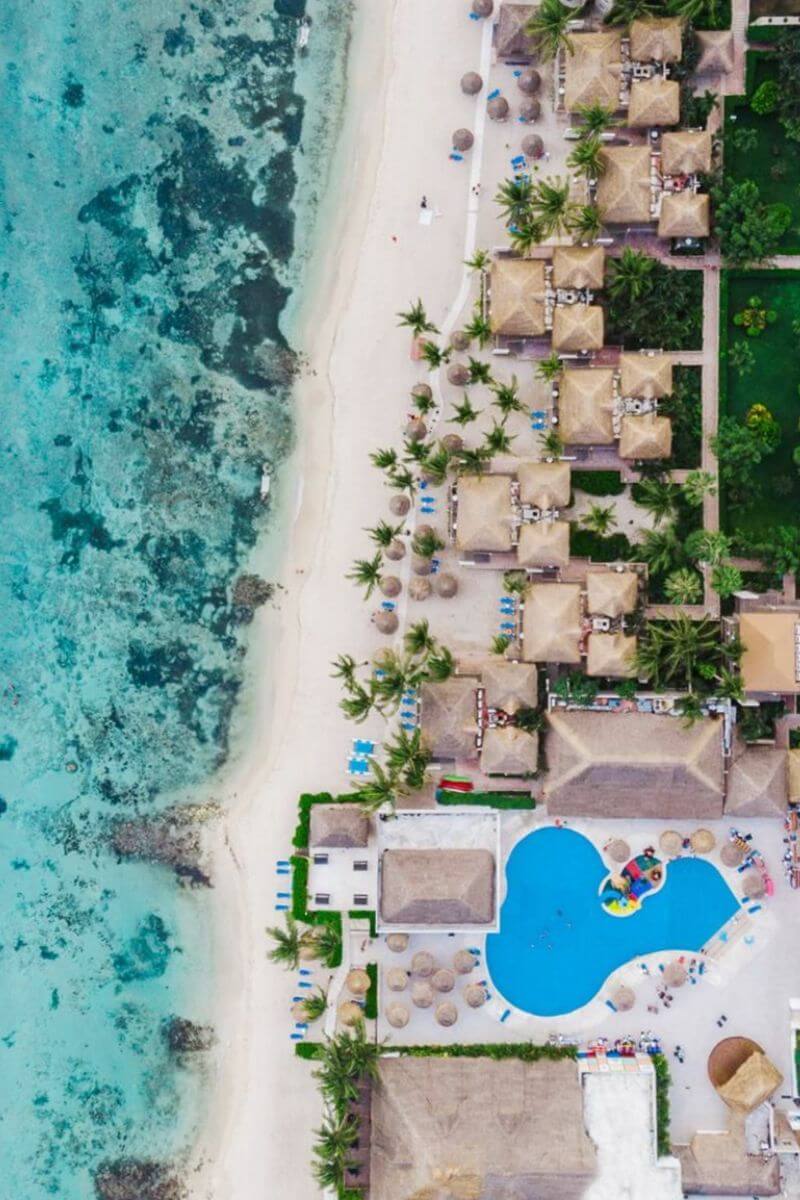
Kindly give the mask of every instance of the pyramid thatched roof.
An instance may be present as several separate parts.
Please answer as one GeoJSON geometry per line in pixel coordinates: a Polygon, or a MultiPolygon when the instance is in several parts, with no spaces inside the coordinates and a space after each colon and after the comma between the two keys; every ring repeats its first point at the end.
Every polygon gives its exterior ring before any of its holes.
{"type": "Polygon", "coordinates": [[[441,683],[423,683],[421,690],[421,725],[425,742],[435,758],[470,759],[476,756],[477,713],[476,702],[477,678],[454,676],[441,683]]]}
{"type": "Polygon", "coordinates": [[[635,571],[626,570],[618,571],[590,571],[587,576],[587,612],[594,615],[602,615],[614,618],[634,612],[637,604],[638,594],[638,576],[635,571]]]}
{"type": "Polygon", "coordinates": [[[386,849],[381,856],[380,889],[380,915],[384,924],[409,926],[432,926],[489,925],[495,920],[495,858],[487,849],[452,849],[448,848],[406,849],[386,849]]]}
{"type": "Polygon", "coordinates": [[[512,547],[511,532],[512,509],[511,504],[511,480],[509,476],[499,475],[467,476],[463,475],[458,479],[457,492],[457,515],[456,544],[459,549],[467,551],[510,551],[512,547]]]}
{"type": "Polygon", "coordinates": [[[734,1111],[746,1115],[770,1097],[783,1081],[783,1076],[755,1042],[743,1037],[731,1037],[717,1044],[709,1057],[708,1071],[715,1088],[720,1096],[734,1111]]]}
{"type": "Polygon", "coordinates": [[[501,3],[499,17],[495,33],[495,46],[497,57],[501,59],[512,58],[516,60],[530,58],[534,51],[533,41],[524,33],[526,26],[536,10],[537,4],[501,3]]]}
{"type": "Polygon", "coordinates": [[[564,103],[567,110],[571,112],[584,105],[599,103],[615,111],[619,108],[619,98],[621,71],[621,33],[616,30],[604,30],[600,32],[577,33],[570,35],[571,53],[567,53],[565,59],[565,88],[564,103]]]}
{"type": "Polygon", "coordinates": [[[661,140],[661,165],[663,174],[668,175],[694,174],[711,171],[712,161],[712,143],[711,134],[707,130],[699,131],[678,130],[664,133],[661,140]]]}
{"type": "Polygon", "coordinates": [[[490,728],[485,732],[480,761],[482,773],[489,775],[522,776],[532,775],[537,772],[539,736],[511,726],[501,728],[490,728]]]}
{"type": "Polygon", "coordinates": [[[571,470],[569,462],[539,462],[534,461],[519,463],[516,471],[519,487],[520,500],[523,504],[547,508],[562,508],[569,505],[571,493],[571,470]]]}
{"type": "Polygon", "coordinates": [[[725,74],[733,70],[735,63],[735,51],[733,33],[729,28],[725,30],[696,31],[696,37],[701,51],[696,70],[696,74],[725,74]]]}
{"type": "Polygon", "coordinates": [[[367,846],[369,835],[369,818],[357,804],[343,803],[329,804],[316,804],[311,807],[309,844],[311,848],[324,847],[360,848],[367,846]]]}
{"type": "Polygon", "coordinates": [[[620,391],[623,396],[651,399],[671,395],[673,388],[672,358],[666,354],[637,353],[627,352],[620,355],[620,391]]]}
{"type": "Polygon", "coordinates": [[[710,231],[710,198],[708,194],[686,191],[677,193],[665,193],[662,198],[657,235],[661,237],[706,237],[710,231]]]}
{"type": "Polygon", "coordinates": [[[672,428],[670,418],[650,412],[639,415],[626,414],[622,419],[619,452],[620,458],[633,459],[658,459],[669,458],[672,446],[672,428]]]}
{"type": "Polygon", "coordinates": [[[630,57],[635,62],[678,62],[682,56],[682,23],[678,17],[657,18],[653,16],[632,21],[630,28],[630,57]]]}
{"type": "Polygon", "coordinates": [[[741,740],[736,739],[733,760],[729,774],[725,812],[743,817],[784,816],[788,802],[789,786],[787,750],[775,747],[755,745],[749,746],[741,740]]]}
{"type": "Polygon", "coordinates": [[[614,440],[613,420],[614,394],[613,382],[614,372],[609,368],[590,368],[586,369],[568,369],[563,372],[559,389],[558,413],[560,434],[565,444],[590,445],[612,444],[614,440]]]}
{"type": "Polygon", "coordinates": [[[523,524],[520,529],[517,556],[519,565],[524,567],[543,566],[565,567],[569,561],[569,522],[560,520],[540,520],[535,522],[523,524]]]}
{"type": "Polygon", "coordinates": [[[618,224],[647,222],[652,219],[651,205],[650,152],[646,145],[634,146],[610,146],[602,151],[604,169],[598,182],[597,193],[597,202],[606,223],[618,224]]]}
{"type": "Polygon", "coordinates": [[[560,663],[576,664],[580,662],[581,606],[579,585],[570,583],[543,583],[533,585],[528,589],[523,610],[523,657],[527,662],[560,663]]]}
{"type": "Polygon", "coordinates": [[[704,717],[688,729],[676,718],[636,712],[616,714],[556,710],[550,714],[547,747],[549,770],[546,798],[550,814],[671,819],[720,818],[723,810],[723,721],[704,717]]]}
{"type": "Polygon", "coordinates": [[[681,1180],[684,1193],[690,1195],[725,1196],[736,1195],[746,1197],[779,1195],[781,1191],[781,1177],[779,1159],[776,1154],[763,1156],[748,1153],[743,1130],[736,1127],[718,1131],[702,1131],[695,1134],[689,1145],[674,1146],[673,1151],[681,1164],[681,1180]]]}
{"type": "Polygon", "coordinates": [[[570,352],[597,350],[603,348],[604,332],[604,312],[600,306],[577,303],[566,305],[556,305],[554,312],[552,336],[552,344],[555,351],[570,352]]]}
{"type": "Polygon", "coordinates": [[[667,79],[662,76],[655,76],[645,80],[635,79],[631,85],[630,100],[627,119],[630,126],[636,127],[667,126],[677,124],[680,118],[680,88],[677,81],[667,79]]]}
{"type": "Polygon", "coordinates": [[[536,667],[532,664],[494,659],[481,669],[481,678],[484,690],[484,701],[487,707],[500,709],[512,714],[522,707],[535,707],[538,699],[538,675],[536,667]]]}
{"type": "Polygon", "coordinates": [[[599,245],[586,246],[559,246],[554,249],[552,261],[553,267],[552,279],[555,288],[588,288],[599,290],[604,287],[605,263],[605,248],[599,245]]]}
{"type": "Polygon", "coordinates": [[[507,337],[540,336],[546,332],[544,303],[545,291],[545,265],[543,260],[502,258],[493,262],[490,274],[490,325],[494,333],[507,337]]]}
{"type": "Polygon", "coordinates": [[[634,657],[637,645],[637,638],[620,632],[612,633],[591,632],[588,639],[586,673],[591,676],[621,678],[631,678],[636,676],[634,657]]]}
{"type": "Polygon", "coordinates": [[[800,694],[800,682],[795,662],[796,646],[800,638],[800,612],[785,611],[754,611],[741,613],[739,621],[739,634],[744,647],[741,665],[742,678],[746,692],[800,694]]]}

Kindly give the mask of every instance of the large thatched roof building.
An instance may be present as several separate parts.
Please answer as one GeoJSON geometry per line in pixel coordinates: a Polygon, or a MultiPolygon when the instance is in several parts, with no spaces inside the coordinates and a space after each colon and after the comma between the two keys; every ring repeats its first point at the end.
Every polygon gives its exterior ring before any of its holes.
{"type": "Polygon", "coordinates": [[[661,140],[661,166],[663,175],[697,174],[710,171],[712,164],[712,144],[711,135],[707,130],[699,131],[678,130],[664,133],[661,140]]]}
{"type": "Polygon", "coordinates": [[[470,759],[476,756],[477,715],[476,698],[477,678],[462,676],[454,676],[441,683],[425,682],[421,688],[421,726],[425,742],[435,759],[470,759]]]}
{"type": "Polygon", "coordinates": [[[642,128],[667,126],[677,124],[680,118],[680,88],[677,81],[667,79],[662,76],[655,76],[645,80],[635,79],[631,86],[628,120],[629,126],[642,128]]]}
{"type": "Polygon", "coordinates": [[[800,694],[800,612],[788,610],[742,612],[739,619],[739,635],[744,647],[741,664],[741,673],[746,693],[789,694],[800,694]]]}
{"type": "Polygon", "coordinates": [[[733,33],[731,29],[720,30],[696,31],[696,37],[700,51],[700,55],[696,69],[696,75],[716,75],[730,73],[735,67],[735,50],[733,33]]]}
{"type": "Polygon", "coordinates": [[[633,146],[611,146],[603,150],[602,157],[604,168],[599,180],[597,190],[597,202],[606,224],[637,224],[646,223],[653,219],[651,211],[651,175],[650,152],[646,145],[633,146]]]}
{"type": "Polygon", "coordinates": [[[680,61],[682,54],[682,23],[678,17],[649,17],[634,20],[630,27],[630,57],[635,62],[663,62],[667,63],[680,61]]]}
{"type": "Polygon", "coordinates": [[[506,552],[512,550],[512,526],[511,477],[504,475],[492,475],[474,476],[463,475],[458,479],[457,492],[456,547],[464,551],[506,552]]]}
{"type": "Polygon", "coordinates": [[[749,745],[738,739],[734,746],[733,759],[729,773],[725,813],[742,817],[777,816],[783,817],[786,811],[789,793],[788,760],[787,750],[771,746],[749,745]]]}
{"type": "Polygon", "coordinates": [[[484,703],[487,708],[499,709],[512,714],[522,707],[536,707],[538,696],[538,675],[536,667],[532,664],[492,659],[481,670],[481,680],[484,691],[484,703]]]}
{"type": "Polygon", "coordinates": [[[558,399],[559,429],[564,443],[568,445],[611,445],[614,440],[613,418],[614,398],[614,372],[609,368],[590,368],[586,369],[567,369],[562,373],[558,399]]]}
{"type": "Polygon", "coordinates": [[[639,577],[635,571],[627,570],[618,571],[603,570],[589,572],[587,576],[587,612],[594,615],[601,615],[614,618],[633,613],[637,605],[639,585],[639,577]]]}
{"type": "Polygon", "coordinates": [[[576,303],[555,306],[553,318],[552,345],[556,351],[573,353],[581,351],[592,351],[602,349],[604,340],[604,311],[601,306],[576,303]]]}
{"type": "Polygon", "coordinates": [[[515,1059],[420,1057],[398,1057],[379,1060],[379,1077],[372,1095],[370,1193],[381,1200],[452,1200],[473,1197],[480,1200],[580,1200],[596,1171],[596,1151],[584,1128],[582,1091],[576,1064],[570,1060],[526,1062],[515,1059]]]}
{"type": "Polygon", "coordinates": [[[526,60],[533,55],[534,47],[532,41],[525,32],[526,27],[537,8],[536,4],[501,3],[499,17],[495,33],[495,48],[498,59],[526,60]]]}
{"type": "Polygon", "coordinates": [[[619,30],[604,30],[600,32],[577,33],[570,36],[571,50],[565,57],[565,86],[564,103],[567,111],[571,112],[585,105],[599,103],[615,112],[620,106],[620,83],[622,71],[621,34],[619,30]]]}
{"type": "Polygon", "coordinates": [[[507,726],[502,728],[494,727],[485,731],[480,761],[482,771],[487,775],[517,777],[533,775],[537,772],[539,739],[537,733],[530,733],[512,726],[507,726]]]}
{"type": "Polygon", "coordinates": [[[520,567],[550,566],[561,567],[566,566],[570,558],[569,535],[569,522],[558,520],[540,520],[533,523],[525,523],[520,527],[517,551],[517,559],[520,567]]]}
{"type": "Polygon", "coordinates": [[[658,231],[659,237],[670,238],[690,237],[699,238],[709,236],[711,220],[710,198],[709,194],[684,191],[676,193],[665,193],[662,199],[659,217],[658,231]]]}
{"type": "Polygon", "coordinates": [[[620,355],[620,391],[623,396],[650,399],[659,398],[671,394],[673,387],[673,369],[670,355],[662,353],[625,352],[620,355]]]}
{"type": "Polygon", "coordinates": [[[569,462],[541,462],[531,461],[518,464],[516,473],[519,486],[519,497],[522,504],[546,509],[551,508],[561,509],[569,505],[571,493],[571,470],[569,462]]]}
{"type": "Polygon", "coordinates": [[[311,807],[309,844],[311,848],[362,848],[367,846],[369,837],[369,818],[357,804],[342,803],[316,804],[311,807]]]}
{"type": "Polygon", "coordinates": [[[550,715],[547,748],[549,774],[545,793],[549,814],[677,819],[720,818],[723,810],[723,722],[704,717],[688,730],[679,719],[636,712],[614,715],[611,729],[608,715],[599,712],[554,710],[550,715]]]}
{"type": "Polygon", "coordinates": [[[609,633],[592,632],[588,639],[586,673],[593,677],[631,678],[636,676],[635,657],[637,645],[637,637],[619,632],[609,633]]]}
{"type": "Polygon", "coordinates": [[[492,925],[495,919],[495,858],[487,849],[437,848],[411,849],[393,848],[384,850],[380,862],[380,917],[383,925],[398,925],[410,928],[423,927],[441,927],[449,929],[466,925],[492,925]]]}
{"type": "Polygon", "coordinates": [[[587,289],[600,290],[604,287],[605,265],[605,248],[599,245],[586,246],[558,246],[553,250],[552,267],[552,283],[558,289],[587,289]]]}
{"type": "Polygon", "coordinates": [[[543,583],[531,585],[527,592],[523,612],[523,658],[528,662],[559,663],[576,664],[580,662],[581,610],[580,585],[571,583],[543,583]]]}
{"type": "Polygon", "coordinates": [[[493,333],[508,337],[541,336],[546,332],[544,299],[545,295],[545,265],[543,260],[501,258],[493,262],[490,274],[490,326],[493,333]]]}
{"type": "Polygon", "coordinates": [[[670,457],[672,446],[672,426],[669,418],[651,412],[638,415],[625,414],[622,419],[619,446],[620,458],[639,460],[650,460],[665,459],[670,457]]]}

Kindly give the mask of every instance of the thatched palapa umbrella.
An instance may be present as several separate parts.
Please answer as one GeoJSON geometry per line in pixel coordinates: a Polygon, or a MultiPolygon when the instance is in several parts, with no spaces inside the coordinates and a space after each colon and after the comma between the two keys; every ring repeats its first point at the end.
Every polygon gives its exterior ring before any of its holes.
{"type": "Polygon", "coordinates": [[[487,111],[490,118],[495,121],[503,121],[507,119],[509,112],[509,105],[507,100],[502,96],[498,96],[489,101],[487,107],[487,111]]]}
{"type": "Polygon", "coordinates": [[[406,426],[405,433],[405,437],[410,441],[423,441],[427,434],[427,427],[424,421],[420,418],[412,418],[406,426]]]}
{"type": "Polygon", "coordinates": [[[420,576],[429,576],[432,570],[430,559],[419,556],[414,556],[412,560],[412,570],[415,575],[420,576]]]}
{"type": "Polygon", "coordinates": [[[408,1023],[410,1016],[409,1010],[406,1005],[400,1002],[392,1002],[387,1007],[385,1011],[387,1022],[394,1028],[404,1028],[408,1023]]]}
{"type": "Polygon", "coordinates": [[[347,975],[345,985],[347,990],[354,995],[359,996],[363,996],[368,992],[370,985],[370,977],[367,971],[361,968],[352,968],[347,975]]]}
{"type": "Polygon", "coordinates": [[[404,952],[408,948],[409,940],[409,935],[402,933],[390,933],[386,939],[386,943],[389,950],[396,953],[404,952]]]}
{"type": "Polygon", "coordinates": [[[432,975],[436,967],[434,956],[427,951],[418,951],[413,956],[411,962],[411,970],[413,974],[426,978],[432,975]]]}
{"type": "Polygon", "coordinates": [[[431,983],[434,989],[440,992],[444,993],[452,991],[455,985],[455,976],[453,971],[448,968],[440,968],[434,974],[431,979],[431,983]]]}
{"type": "Polygon", "coordinates": [[[408,974],[403,968],[397,967],[392,967],[387,971],[386,978],[386,982],[389,990],[397,992],[404,991],[408,984],[408,974]]]}
{"type": "Polygon", "coordinates": [[[471,131],[465,128],[459,128],[452,134],[452,145],[454,150],[462,153],[470,150],[474,143],[474,137],[471,131]]]}
{"type": "Polygon", "coordinates": [[[291,1008],[291,1014],[294,1020],[298,1022],[307,1022],[309,1018],[305,1005],[303,1001],[296,1001],[291,1008]]]}
{"type": "Polygon", "coordinates": [[[435,1019],[440,1026],[447,1027],[453,1026],[458,1021],[458,1012],[454,1003],[450,1001],[445,1001],[437,1005],[435,1012],[435,1019]]]}
{"type": "Polygon", "coordinates": [[[635,1002],[635,993],[628,985],[618,985],[611,994],[611,1000],[617,1010],[624,1012],[630,1011],[633,1007],[635,1002]]]}
{"type": "Polygon", "coordinates": [[[416,383],[411,391],[411,396],[414,398],[429,400],[433,398],[432,388],[427,383],[416,383]]]}
{"type": "Polygon", "coordinates": [[[523,102],[520,107],[520,116],[523,122],[530,123],[534,122],[539,119],[541,112],[541,103],[536,99],[528,99],[523,102]]]}
{"type": "Polygon", "coordinates": [[[398,577],[390,575],[381,576],[379,587],[383,595],[390,598],[395,597],[400,594],[402,587],[401,581],[398,577]]]}
{"type": "Polygon", "coordinates": [[[688,975],[687,971],[683,964],[676,960],[668,964],[665,969],[663,975],[664,981],[667,986],[671,988],[677,988],[683,986],[686,982],[688,975]]]}
{"type": "Polygon", "coordinates": [[[533,68],[527,68],[521,72],[517,80],[520,91],[529,96],[536,94],[540,88],[541,82],[541,78],[538,72],[533,68]]]}
{"type": "Polygon", "coordinates": [[[427,980],[415,980],[411,986],[411,999],[414,1005],[419,1008],[429,1008],[433,1003],[434,995],[433,990],[430,984],[427,980]]]}
{"type": "Polygon", "coordinates": [[[716,847],[716,839],[713,832],[705,828],[700,828],[692,833],[690,837],[691,846],[695,853],[700,854],[708,854],[716,847]]]}
{"type": "Polygon", "coordinates": [[[618,863],[627,863],[631,857],[631,852],[629,844],[623,839],[618,838],[611,841],[607,847],[606,852],[611,860],[618,863]]]}
{"type": "Polygon", "coordinates": [[[405,556],[406,550],[404,543],[398,539],[393,539],[389,545],[384,551],[385,557],[392,561],[399,561],[405,556]]]}
{"type": "Polygon", "coordinates": [[[673,830],[667,830],[659,836],[659,846],[662,852],[669,857],[676,857],[681,853],[683,846],[683,838],[681,834],[673,830]]]}
{"type": "Polygon", "coordinates": [[[389,504],[390,512],[396,516],[404,516],[409,512],[411,505],[410,499],[407,495],[401,494],[396,494],[391,499],[389,504]]]}
{"type": "Polygon", "coordinates": [[[411,599],[415,601],[420,602],[427,600],[432,594],[432,585],[429,579],[417,576],[409,582],[408,594],[411,599]]]}
{"type": "Polygon", "coordinates": [[[455,577],[451,573],[444,572],[434,577],[434,589],[437,595],[443,598],[452,598],[458,593],[458,583],[455,577]]]}
{"type": "Polygon", "coordinates": [[[483,81],[481,76],[477,72],[469,71],[462,76],[460,84],[462,92],[467,95],[475,95],[479,93],[483,86],[483,81]]]}
{"type": "Polygon", "coordinates": [[[464,330],[455,330],[450,337],[450,345],[457,351],[464,352],[470,347],[472,339],[468,333],[464,330]]]}
{"type": "Polygon", "coordinates": [[[524,137],[522,141],[522,151],[525,156],[532,159],[537,159],[541,158],[544,152],[544,144],[542,138],[537,134],[529,134],[524,137]]]}
{"type": "Polygon", "coordinates": [[[469,370],[466,365],[460,362],[452,362],[447,369],[447,378],[449,382],[455,386],[464,386],[469,382],[470,376],[469,370]]]}
{"type": "Polygon", "coordinates": [[[398,630],[399,622],[396,613],[383,610],[379,610],[374,617],[374,623],[379,632],[386,635],[392,635],[398,630]]]}
{"type": "Polygon", "coordinates": [[[364,1012],[361,1006],[352,1000],[347,1000],[340,1004],[338,1008],[338,1017],[341,1024],[350,1027],[354,1026],[364,1019],[364,1012]]]}
{"type": "Polygon", "coordinates": [[[466,974],[471,972],[477,964],[477,958],[468,950],[462,948],[456,952],[453,958],[453,967],[456,972],[460,974],[466,974]]]}
{"type": "Polygon", "coordinates": [[[740,846],[732,842],[729,842],[723,845],[720,854],[721,861],[726,867],[735,868],[739,866],[743,860],[744,856],[744,852],[740,846]]]}
{"type": "Polygon", "coordinates": [[[464,989],[464,997],[468,1006],[472,1008],[477,1008],[485,1004],[488,998],[488,994],[484,986],[479,983],[470,983],[464,989]]]}
{"type": "Polygon", "coordinates": [[[493,9],[493,0],[472,0],[472,11],[477,17],[486,18],[492,15],[493,9]]]}
{"type": "Polygon", "coordinates": [[[459,452],[463,447],[463,440],[460,435],[453,433],[448,433],[441,439],[443,447],[451,454],[459,452]]]}
{"type": "Polygon", "coordinates": [[[746,871],[742,881],[742,885],[745,896],[749,899],[761,899],[765,894],[765,885],[762,877],[757,870],[746,871]]]}

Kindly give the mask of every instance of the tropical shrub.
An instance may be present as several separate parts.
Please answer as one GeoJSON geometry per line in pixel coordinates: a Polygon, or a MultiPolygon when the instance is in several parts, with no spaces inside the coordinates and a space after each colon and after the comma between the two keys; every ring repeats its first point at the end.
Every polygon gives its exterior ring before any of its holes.
{"type": "Polygon", "coordinates": [[[712,188],[711,193],[715,208],[715,230],[719,239],[722,256],[728,266],[741,267],[762,262],[776,253],[781,239],[791,225],[792,217],[791,210],[784,204],[767,204],[762,198],[757,184],[749,179],[738,181],[727,179],[712,188]]]}
{"type": "Polygon", "coordinates": [[[772,79],[767,79],[757,87],[750,100],[750,108],[759,115],[767,115],[777,111],[780,97],[780,90],[777,81],[772,79]]]}
{"type": "Polygon", "coordinates": [[[762,403],[756,403],[751,406],[746,415],[745,421],[748,429],[756,435],[764,448],[764,453],[770,453],[776,449],[781,439],[781,428],[767,407],[762,403]]]}
{"type": "Polygon", "coordinates": [[[579,471],[572,471],[572,485],[574,489],[578,489],[589,495],[598,496],[609,496],[622,494],[625,490],[625,485],[619,472],[603,470],[595,471],[579,471]]]}
{"type": "Polygon", "coordinates": [[[758,296],[752,296],[748,301],[747,306],[735,313],[733,319],[734,324],[743,328],[749,337],[757,337],[766,329],[769,324],[773,324],[777,318],[777,313],[773,310],[767,309],[758,296]]]}

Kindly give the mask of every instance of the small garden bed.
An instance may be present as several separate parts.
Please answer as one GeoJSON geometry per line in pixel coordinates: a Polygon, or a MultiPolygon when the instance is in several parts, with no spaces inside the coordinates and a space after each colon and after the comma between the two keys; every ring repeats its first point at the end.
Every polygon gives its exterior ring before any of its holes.
{"type": "Polygon", "coordinates": [[[445,806],[472,805],[489,807],[501,810],[522,810],[535,808],[535,800],[529,792],[522,791],[516,792],[455,792],[437,789],[436,798],[438,803],[445,806]]]}

